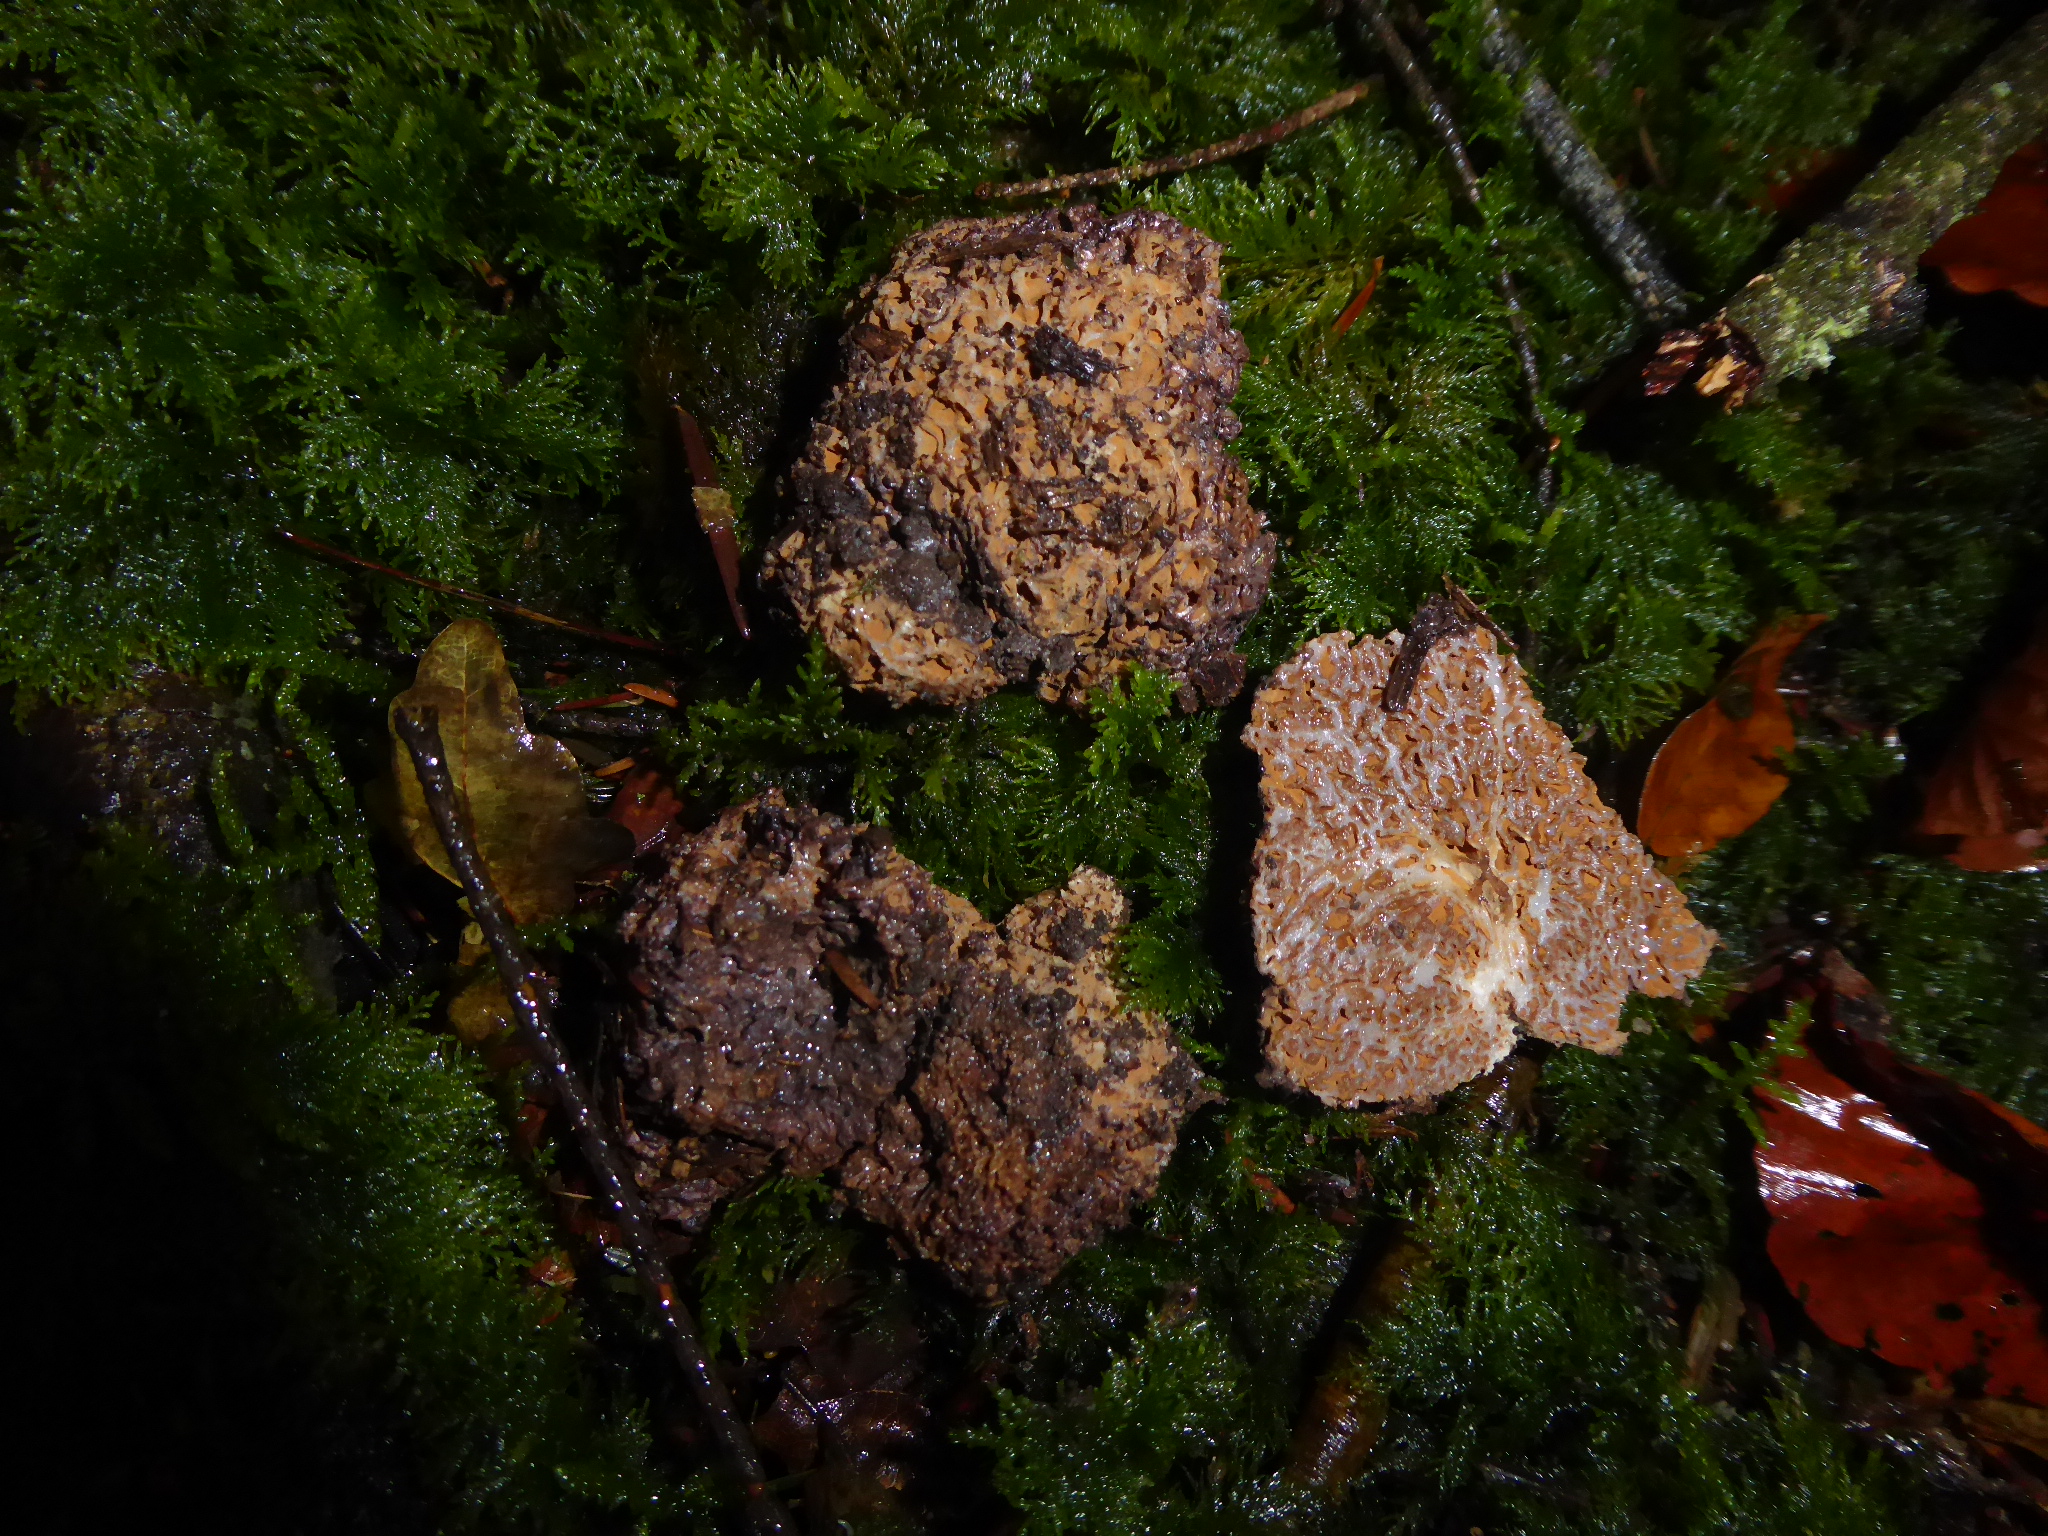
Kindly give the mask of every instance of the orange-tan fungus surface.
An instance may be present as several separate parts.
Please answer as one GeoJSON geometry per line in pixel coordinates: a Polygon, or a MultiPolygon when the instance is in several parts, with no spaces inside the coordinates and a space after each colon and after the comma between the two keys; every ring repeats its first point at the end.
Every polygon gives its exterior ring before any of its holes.
{"type": "Polygon", "coordinates": [[[1044,697],[1075,703],[1135,662],[1177,679],[1184,706],[1225,701],[1240,689],[1245,671],[1233,645],[1266,594],[1275,545],[1226,446],[1241,429],[1229,409],[1246,354],[1220,293],[1218,244],[1162,214],[1139,209],[1111,218],[1087,205],[993,219],[945,221],[912,237],[871,287],[846,343],[844,374],[792,476],[797,520],[763,565],[854,684],[899,702],[961,703],[1032,678],[1044,697]]]}
{"type": "Polygon", "coordinates": [[[1679,892],[1596,793],[1562,730],[1545,719],[1517,662],[1477,627],[1432,645],[1401,713],[1388,712],[1382,698],[1403,639],[1326,635],[1310,643],[1259,692],[1244,740],[1261,754],[1266,823],[1256,853],[1253,917],[1259,964],[1269,980],[1262,1021],[1273,1080],[1342,1106],[1442,1093],[1480,1073],[1509,1051],[1518,1032],[1608,1053],[1621,1047],[1620,1009],[1629,991],[1674,996],[1702,969],[1716,937],[1690,915],[1679,892]]]}

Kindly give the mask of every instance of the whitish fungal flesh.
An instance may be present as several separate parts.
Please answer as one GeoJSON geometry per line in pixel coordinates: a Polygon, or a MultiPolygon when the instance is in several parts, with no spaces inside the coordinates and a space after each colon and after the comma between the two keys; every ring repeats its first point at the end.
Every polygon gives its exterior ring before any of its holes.
{"type": "Polygon", "coordinates": [[[1265,595],[1275,546],[1226,447],[1240,429],[1228,407],[1246,354],[1220,293],[1218,245],[1163,214],[1140,210],[1110,218],[1088,206],[994,219],[946,221],[911,238],[871,289],[845,346],[845,373],[792,476],[797,522],[763,565],[855,684],[899,702],[960,703],[1031,678],[1045,697],[1075,702],[1134,662],[1175,677],[1185,705],[1223,702],[1241,687],[1244,667],[1232,647],[1265,595]]]}
{"type": "Polygon", "coordinates": [[[1257,850],[1253,916],[1259,962],[1269,981],[1262,1017],[1269,1069],[1276,1081],[1342,1106],[1431,1095],[1481,1073],[1510,1049],[1518,1032],[1607,1053],[1620,1048],[1619,1011],[1629,991],[1674,996],[1702,969],[1716,937],[1689,914],[1681,895],[1597,794],[1562,731],[1545,719],[1518,664],[1482,629],[1466,629],[1431,646],[1401,712],[1385,709],[1383,695],[1403,640],[1334,634],[1312,641],[1259,692],[1245,739],[1261,755],[1266,824],[1257,850]]]}

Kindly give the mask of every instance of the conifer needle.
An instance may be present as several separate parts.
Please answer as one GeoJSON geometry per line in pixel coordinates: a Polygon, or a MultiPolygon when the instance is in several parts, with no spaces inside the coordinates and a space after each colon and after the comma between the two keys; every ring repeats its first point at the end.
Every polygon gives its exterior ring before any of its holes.
{"type": "Polygon", "coordinates": [[[533,610],[501,598],[411,574],[281,527],[273,530],[281,541],[318,557],[419,588],[467,601],[520,618],[568,631],[602,643],[629,648],[680,660],[684,653],[660,643],[533,610]]]}
{"type": "Polygon", "coordinates": [[[780,1503],[768,1489],[759,1453],[706,1352],[689,1309],[677,1293],[646,1210],[584,1088],[584,1084],[553,1027],[549,1005],[465,823],[446,758],[436,708],[394,710],[393,723],[409,753],[434,824],[489,947],[526,1044],[546,1074],[581,1151],[613,1213],[656,1322],[676,1357],[691,1395],[718,1446],[727,1470],[745,1490],[749,1528],[758,1536],[786,1536],[791,1529],[780,1503]]]}
{"type": "Polygon", "coordinates": [[[1074,189],[1116,185],[1184,172],[1264,148],[1338,113],[1364,97],[1372,86],[1361,80],[1263,128],[1183,154],[1153,160],[1129,167],[1114,167],[1027,182],[1004,184],[980,183],[975,194],[981,200],[1008,199],[1067,192],[1074,189]]]}

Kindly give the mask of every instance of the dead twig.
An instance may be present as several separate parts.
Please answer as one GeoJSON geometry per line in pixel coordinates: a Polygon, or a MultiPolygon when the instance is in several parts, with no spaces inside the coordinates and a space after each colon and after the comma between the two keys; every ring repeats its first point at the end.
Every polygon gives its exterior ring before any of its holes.
{"type": "Polygon", "coordinates": [[[1114,167],[1020,183],[1001,184],[981,183],[975,190],[981,200],[1010,199],[1065,192],[1076,189],[1116,185],[1184,172],[1264,148],[1338,113],[1367,95],[1371,82],[1358,82],[1267,126],[1188,153],[1149,161],[1130,167],[1114,167]]]}
{"type": "MultiPolygon", "coordinates": [[[[1663,328],[1683,320],[1687,302],[1684,290],[1668,272],[1652,240],[1631,215],[1611,176],[1579,131],[1568,109],[1533,63],[1529,51],[1491,0],[1482,0],[1480,50],[1489,67],[1518,84],[1522,121],[1555,175],[1565,199],[1579,215],[1643,316],[1663,328]]],[[[1646,159],[1655,173],[1656,160],[1644,125],[1642,131],[1646,159]]]]}
{"type": "MultiPolygon", "coordinates": [[[[1467,204],[1485,225],[1482,189],[1457,125],[1379,0],[1351,0],[1442,142],[1457,186],[1467,204]]],[[[1561,441],[1551,424],[1544,406],[1541,375],[1518,289],[1498,237],[1489,236],[1490,249],[1499,261],[1496,285],[1506,311],[1525,390],[1530,418],[1541,436],[1542,462],[1536,478],[1539,501],[1546,507],[1554,502],[1558,485],[1554,454],[1561,441]]]]}
{"type": "Polygon", "coordinates": [[[681,651],[660,643],[535,611],[504,599],[407,573],[280,527],[273,531],[282,542],[318,557],[419,588],[468,601],[519,618],[561,629],[602,643],[629,648],[678,660],[685,659],[681,651]]]}
{"type": "Polygon", "coordinates": [[[585,1091],[584,1085],[553,1027],[549,1005],[465,824],[445,756],[436,709],[396,710],[393,724],[405,743],[442,843],[488,944],[526,1044],[541,1067],[612,1212],[659,1329],[669,1343],[697,1407],[718,1446],[729,1472],[744,1488],[750,1527],[759,1536],[787,1536],[790,1528],[781,1504],[768,1490],[760,1456],[705,1351],[688,1308],[677,1293],[655,1238],[652,1222],[585,1091]]]}

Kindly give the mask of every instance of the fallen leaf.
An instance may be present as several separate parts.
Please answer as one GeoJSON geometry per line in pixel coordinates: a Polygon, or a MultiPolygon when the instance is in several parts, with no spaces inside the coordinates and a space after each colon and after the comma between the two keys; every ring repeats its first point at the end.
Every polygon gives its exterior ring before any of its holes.
{"type": "MultiPolygon", "coordinates": [[[[1316,1380],[1293,1431],[1285,1474],[1290,1482],[1338,1495],[1364,1471],[1388,1413],[1387,1397],[1370,1375],[1369,1349],[1359,1334],[1346,1330],[1316,1380]]],[[[1349,1319],[1367,1329],[1399,1309],[1413,1279],[1428,1267],[1428,1252],[1404,1233],[1395,1236],[1367,1274],[1349,1308],[1349,1319]]]]}
{"type": "Polygon", "coordinates": [[[1809,633],[1826,619],[1823,615],[1794,615],[1775,621],[1734,663],[1711,699],[1684,719],[1655,756],[1646,781],[1637,820],[1637,833],[1656,854],[1672,859],[1702,853],[1750,828],[1769,810],[1790,780],[1779,760],[1797,744],[1793,721],[1777,685],[1784,663],[1809,633]]]}
{"type": "Polygon", "coordinates": [[[2048,1342],[2042,1338],[2042,1309],[2013,1270],[1987,1247],[1984,1197],[1975,1182],[1947,1166],[1882,1103],[1857,1089],[1812,1054],[1783,1059],[1776,1074],[1780,1095],[1758,1095],[1765,1140],[1755,1150],[1763,1200],[1772,1218],[1767,1244],[1770,1257],[1815,1324],[1831,1338],[1951,1385],[1959,1375],[1990,1397],[2048,1403],[2048,1342]]]}
{"type": "MultiPolygon", "coordinates": [[[[563,917],[575,909],[574,879],[596,866],[625,857],[624,839],[615,825],[590,815],[575,757],[563,742],[529,731],[498,637],[487,623],[458,619],[438,635],[421,658],[414,686],[393,701],[392,710],[432,706],[438,711],[441,737],[458,798],[484,864],[515,922],[526,924],[563,917]]],[[[403,828],[413,849],[432,869],[454,882],[453,871],[429,814],[408,751],[394,740],[394,763],[403,828]]]]}
{"type": "Polygon", "coordinates": [[[2048,1461],[2048,1409],[1994,1399],[1973,1399],[1954,1402],[1951,1407],[1968,1429],[1979,1438],[2021,1448],[2048,1461]]]}
{"type": "Polygon", "coordinates": [[[449,1025],[460,1039],[471,1045],[479,1045],[496,1038],[512,1027],[514,1021],[512,1007],[501,980],[494,970],[486,970],[476,975],[448,1001],[449,1025]]]}
{"type": "Polygon", "coordinates": [[[683,805],[669,778],[657,768],[643,765],[632,768],[621,781],[607,812],[607,818],[628,831],[633,837],[633,855],[637,856],[679,828],[683,805]]]}
{"type": "Polygon", "coordinates": [[[650,685],[632,682],[623,685],[625,692],[629,695],[672,709],[679,708],[679,701],[676,695],[668,690],[650,685]]]}
{"type": "Polygon", "coordinates": [[[1929,783],[1918,829],[1927,834],[1960,836],[1961,842],[1947,857],[1961,868],[1979,871],[2021,871],[2048,868],[2048,684],[2048,615],[2044,615],[2032,642],[1988,690],[1970,726],[1952,748],[1929,783]]]}
{"type": "Polygon", "coordinates": [[[1331,333],[1333,337],[1344,335],[1362,314],[1372,298],[1384,269],[1384,256],[1374,257],[1372,273],[1363,287],[1347,306],[1333,325],[1331,333]]]}
{"type": "Polygon", "coordinates": [[[1991,190],[1970,216],[1952,225],[1922,257],[1923,264],[1941,270],[1953,288],[1972,296],[2007,289],[2033,305],[2048,307],[2048,137],[2023,146],[2006,162],[1991,190]]]}

